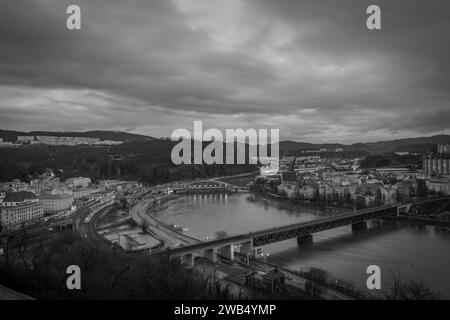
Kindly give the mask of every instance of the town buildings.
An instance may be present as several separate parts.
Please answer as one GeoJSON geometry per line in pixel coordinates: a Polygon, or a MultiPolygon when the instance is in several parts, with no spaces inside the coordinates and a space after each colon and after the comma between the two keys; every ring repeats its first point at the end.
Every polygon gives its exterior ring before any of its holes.
{"type": "Polygon", "coordinates": [[[277,188],[278,193],[288,198],[289,199],[293,199],[297,197],[297,188],[295,184],[285,183],[281,183],[277,188]]]}
{"type": "MultiPolygon", "coordinates": [[[[359,159],[348,159],[340,160],[333,158],[323,158],[319,156],[309,157],[288,157],[280,159],[281,169],[277,174],[258,178],[257,188],[293,200],[324,203],[333,206],[339,205],[350,207],[358,206],[367,207],[381,205],[390,205],[400,202],[410,202],[419,192],[419,185],[424,186],[427,176],[423,174],[421,170],[412,169],[404,167],[388,167],[366,170],[353,169],[358,166],[359,159]]],[[[446,193],[447,185],[443,186],[441,182],[434,181],[436,188],[446,193]]]]}
{"type": "MultiPolygon", "coordinates": [[[[105,192],[105,186],[94,185],[89,178],[83,177],[69,178],[64,183],[54,174],[52,170],[48,169],[45,173],[27,183],[17,179],[13,181],[0,183],[0,217],[1,225],[3,230],[13,229],[27,223],[38,221],[45,215],[50,215],[75,210],[77,203],[75,202],[83,198],[90,198],[100,202],[107,198],[110,202],[114,197],[114,192],[105,192]]],[[[118,180],[116,184],[127,186],[136,185],[136,182],[127,181],[123,182],[118,180]]]]}
{"type": "Polygon", "coordinates": [[[387,185],[389,186],[383,186],[381,189],[381,203],[385,205],[391,205],[396,203],[397,201],[397,189],[393,186],[387,185]]]}
{"type": "Polygon", "coordinates": [[[425,174],[429,176],[440,175],[450,175],[450,154],[429,154],[423,156],[423,170],[425,174]]]}
{"type": "Polygon", "coordinates": [[[442,154],[450,154],[450,144],[438,144],[437,149],[437,153],[442,154]]]}
{"type": "Polygon", "coordinates": [[[36,221],[43,217],[44,212],[42,205],[37,197],[33,193],[25,191],[18,192],[7,192],[1,204],[0,217],[2,229],[11,229],[21,224],[36,221]]]}
{"type": "Polygon", "coordinates": [[[101,180],[98,182],[99,188],[103,188],[106,190],[126,191],[130,191],[134,189],[142,187],[142,184],[136,181],[132,181],[114,180],[101,180]]]}
{"type": "Polygon", "coordinates": [[[432,177],[426,184],[428,191],[430,191],[434,193],[441,193],[445,195],[450,195],[450,177],[432,177]]]}
{"type": "Polygon", "coordinates": [[[14,143],[10,142],[3,141],[3,138],[0,138],[0,147],[11,147],[14,145],[12,144],[14,143]]]}
{"type": "Polygon", "coordinates": [[[8,141],[4,141],[0,137],[0,147],[9,147],[25,145],[36,145],[40,144],[45,145],[73,146],[82,145],[118,145],[123,143],[123,141],[109,140],[102,140],[98,138],[65,136],[41,136],[27,135],[25,136],[17,136],[16,141],[14,142],[8,141]]]}
{"type": "Polygon", "coordinates": [[[104,191],[104,188],[87,187],[87,188],[80,187],[78,188],[73,188],[72,190],[72,194],[75,200],[76,199],[83,198],[83,197],[87,197],[90,195],[99,191],[104,191]]]}
{"type": "Polygon", "coordinates": [[[86,188],[91,184],[91,180],[90,178],[80,177],[76,177],[74,178],[69,178],[64,181],[65,185],[69,188],[78,187],[86,188]]]}
{"type": "Polygon", "coordinates": [[[427,154],[423,156],[423,170],[425,174],[429,176],[444,175],[450,175],[450,144],[443,145],[439,144],[437,147],[437,153],[427,154]]]}

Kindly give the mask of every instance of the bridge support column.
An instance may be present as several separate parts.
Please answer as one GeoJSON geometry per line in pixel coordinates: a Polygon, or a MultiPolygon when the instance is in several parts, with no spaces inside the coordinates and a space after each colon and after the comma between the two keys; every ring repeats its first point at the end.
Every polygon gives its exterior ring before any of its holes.
{"type": "Polygon", "coordinates": [[[367,230],[367,222],[364,221],[362,222],[352,224],[352,231],[362,231],[367,230]]]}
{"type": "Polygon", "coordinates": [[[401,214],[409,214],[412,205],[410,202],[409,204],[399,205],[397,208],[396,216],[398,217],[401,214]]]}
{"type": "Polygon", "coordinates": [[[252,253],[253,249],[253,242],[251,239],[250,241],[242,243],[240,248],[240,252],[244,254],[252,253]]]}
{"type": "Polygon", "coordinates": [[[182,263],[186,265],[191,267],[194,266],[194,255],[192,254],[187,254],[182,257],[182,263]]]}
{"type": "Polygon", "coordinates": [[[234,245],[232,244],[230,245],[228,245],[220,249],[220,254],[227,259],[232,260],[234,260],[234,245]]]}
{"type": "Polygon", "coordinates": [[[209,249],[205,251],[204,256],[206,258],[213,262],[217,262],[217,250],[215,249],[209,249]]]}
{"type": "Polygon", "coordinates": [[[298,236],[297,238],[297,242],[298,246],[302,246],[309,245],[313,244],[313,236],[311,234],[307,234],[307,235],[298,236]]]}

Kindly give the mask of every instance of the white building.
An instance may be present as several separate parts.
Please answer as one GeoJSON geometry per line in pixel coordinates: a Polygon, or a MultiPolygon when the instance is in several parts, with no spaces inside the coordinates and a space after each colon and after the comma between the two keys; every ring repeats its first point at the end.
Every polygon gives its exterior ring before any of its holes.
{"type": "Polygon", "coordinates": [[[77,177],[75,178],[69,178],[65,180],[65,183],[68,188],[80,187],[87,188],[91,183],[91,179],[89,178],[81,177],[77,177]]]}
{"type": "Polygon", "coordinates": [[[428,190],[437,193],[441,193],[445,195],[450,195],[450,179],[446,178],[432,178],[431,180],[426,182],[426,187],[427,185],[428,190]]]}
{"type": "Polygon", "coordinates": [[[397,191],[394,187],[388,186],[381,188],[381,200],[383,205],[389,205],[393,204],[397,202],[397,191]]]}
{"type": "Polygon", "coordinates": [[[7,142],[3,141],[3,138],[0,138],[0,147],[12,147],[13,143],[11,142],[7,142]]]}
{"type": "Polygon", "coordinates": [[[101,190],[93,188],[75,188],[77,189],[73,189],[73,195],[74,199],[78,199],[81,198],[86,197],[96,192],[101,191],[101,190]]]}
{"type": "Polygon", "coordinates": [[[376,197],[375,195],[371,195],[365,194],[367,195],[356,193],[358,194],[355,194],[351,195],[351,199],[354,201],[359,203],[367,207],[374,205],[376,202],[376,197]]]}
{"type": "Polygon", "coordinates": [[[297,195],[297,188],[295,184],[287,183],[281,183],[277,188],[279,194],[285,194],[287,198],[292,199],[296,197],[297,195]]]}
{"type": "Polygon", "coordinates": [[[9,182],[4,182],[0,183],[0,189],[5,190],[17,192],[18,191],[26,191],[27,187],[28,189],[28,184],[17,179],[13,180],[15,181],[9,182]]]}
{"type": "Polygon", "coordinates": [[[39,200],[42,205],[45,214],[46,213],[54,213],[66,210],[70,208],[73,203],[74,199],[73,195],[67,194],[44,194],[39,197],[39,200]]]}
{"type": "Polygon", "coordinates": [[[306,186],[302,186],[298,191],[298,194],[300,198],[306,199],[309,200],[313,199],[316,193],[316,188],[312,186],[308,185],[304,185],[306,186]]]}
{"type": "Polygon", "coordinates": [[[31,143],[29,142],[34,141],[34,136],[17,136],[17,140],[18,142],[27,143],[31,143]]]}
{"type": "Polygon", "coordinates": [[[98,138],[84,137],[80,137],[58,136],[36,136],[36,141],[29,141],[33,144],[61,145],[66,145],[70,146],[79,145],[117,145],[123,143],[122,141],[104,140],[103,141],[98,138]]]}
{"type": "Polygon", "coordinates": [[[39,202],[39,199],[35,195],[30,192],[10,192],[7,193],[1,204],[0,220],[3,228],[8,229],[12,228],[20,224],[39,220],[43,215],[43,210],[42,206],[39,202]]]}
{"type": "Polygon", "coordinates": [[[438,153],[444,153],[446,154],[450,153],[450,144],[438,144],[438,145],[437,149],[438,153]]]}

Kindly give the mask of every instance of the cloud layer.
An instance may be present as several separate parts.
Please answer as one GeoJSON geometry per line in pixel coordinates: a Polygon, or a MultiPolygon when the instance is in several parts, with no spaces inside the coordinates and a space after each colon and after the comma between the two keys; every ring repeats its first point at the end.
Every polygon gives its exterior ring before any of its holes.
{"type": "Polygon", "coordinates": [[[124,130],[158,136],[168,136],[175,128],[191,128],[194,120],[204,120],[204,127],[231,128],[279,128],[282,138],[316,142],[352,142],[431,134],[449,128],[450,118],[450,48],[450,2],[442,0],[427,2],[416,0],[377,1],[345,0],[341,1],[285,0],[129,0],[63,1],[45,0],[5,1],[0,12],[0,128],[20,130],[74,130],[103,129],[124,130]],[[365,26],[366,6],[377,3],[382,8],[382,31],[369,31],[365,26]],[[70,31],[65,28],[66,6],[79,3],[82,13],[82,31],[70,31]]]}

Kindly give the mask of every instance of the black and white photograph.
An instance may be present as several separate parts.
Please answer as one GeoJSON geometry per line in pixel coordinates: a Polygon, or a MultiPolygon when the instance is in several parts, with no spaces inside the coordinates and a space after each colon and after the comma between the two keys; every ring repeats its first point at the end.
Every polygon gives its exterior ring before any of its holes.
{"type": "Polygon", "coordinates": [[[174,319],[196,319],[221,317],[270,319],[283,309],[328,300],[450,300],[450,46],[450,1],[440,0],[0,0],[0,300],[143,300],[174,319]]]}

